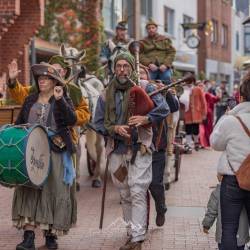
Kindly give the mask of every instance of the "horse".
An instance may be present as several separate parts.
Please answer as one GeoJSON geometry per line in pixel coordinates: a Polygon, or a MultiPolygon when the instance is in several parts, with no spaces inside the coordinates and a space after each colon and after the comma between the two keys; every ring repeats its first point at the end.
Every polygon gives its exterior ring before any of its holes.
{"type": "MultiPolygon", "coordinates": [[[[83,97],[87,100],[92,119],[93,119],[96,106],[98,98],[104,89],[104,85],[102,83],[97,77],[93,75],[87,74],[82,61],[86,54],[86,50],[79,51],[75,48],[71,47],[66,48],[63,43],[60,48],[60,53],[70,65],[71,69],[71,76],[68,78],[75,82],[74,83],[80,87],[83,97]]],[[[90,176],[92,176],[92,187],[98,188],[102,186],[101,179],[101,158],[103,154],[104,150],[104,141],[103,136],[88,128],[85,131],[86,140],[87,158],[87,165],[90,176]]],[[[80,143],[79,143],[77,151],[77,158],[80,159],[81,152],[80,143]]],[[[78,164],[77,171],[79,171],[79,166],[78,164]]],[[[79,159],[77,163],[79,164],[79,159]]]]}

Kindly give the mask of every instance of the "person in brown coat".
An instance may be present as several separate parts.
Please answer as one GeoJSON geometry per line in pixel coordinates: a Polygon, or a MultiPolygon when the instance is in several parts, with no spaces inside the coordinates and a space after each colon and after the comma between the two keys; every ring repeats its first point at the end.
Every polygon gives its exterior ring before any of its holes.
{"type": "Polygon", "coordinates": [[[189,91],[189,104],[186,110],[184,117],[186,133],[187,144],[191,144],[192,140],[192,136],[193,137],[195,145],[195,150],[199,150],[199,124],[206,120],[207,114],[207,107],[205,98],[204,94],[201,89],[197,86],[195,86],[196,80],[195,82],[195,78],[194,78],[187,83],[187,91],[189,91]]]}

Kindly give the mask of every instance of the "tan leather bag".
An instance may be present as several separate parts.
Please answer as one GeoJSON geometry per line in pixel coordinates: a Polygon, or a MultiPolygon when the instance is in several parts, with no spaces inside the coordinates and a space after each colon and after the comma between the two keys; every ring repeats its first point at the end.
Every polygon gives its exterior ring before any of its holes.
{"type": "MultiPolygon", "coordinates": [[[[242,163],[238,171],[233,171],[235,170],[233,168],[228,159],[228,161],[229,165],[236,177],[240,188],[245,190],[250,191],[250,154],[249,154],[242,163]]],[[[240,117],[236,116],[235,116],[238,120],[242,126],[249,138],[250,136],[250,131],[247,127],[243,122],[240,117]]]]}
{"type": "Polygon", "coordinates": [[[116,177],[117,181],[118,179],[121,183],[124,182],[125,178],[127,177],[128,173],[127,167],[123,165],[118,166],[120,167],[112,174],[116,177]]]}

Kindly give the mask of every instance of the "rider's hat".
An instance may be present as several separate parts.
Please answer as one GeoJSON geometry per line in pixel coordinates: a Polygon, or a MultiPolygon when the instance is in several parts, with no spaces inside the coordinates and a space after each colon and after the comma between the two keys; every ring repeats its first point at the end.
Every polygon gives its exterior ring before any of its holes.
{"type": "Polygon", "coordinates": [[[146,29],[149,25],[153,25],[157,27],[158,27],[158,25],[151,17],[146,24],[146,29]]]}
{"type": "Polygon", "coordinates": [[[116,29],[127,30],[128,29],[128,25],[126,21],[121,21],[117,23],[116,29]]]}

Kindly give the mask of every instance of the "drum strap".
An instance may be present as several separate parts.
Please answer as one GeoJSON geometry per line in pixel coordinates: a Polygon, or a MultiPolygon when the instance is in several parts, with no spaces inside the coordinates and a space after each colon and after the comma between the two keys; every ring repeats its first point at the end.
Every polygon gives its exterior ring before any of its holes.
{"type": "Polygon", "coordinates": [[[46,124],[47,127],[51,127],[52,123],[52,115],[54,108],[55,102],[54,98],[51,103],[50,108],[47,119],[46,124]]]}

